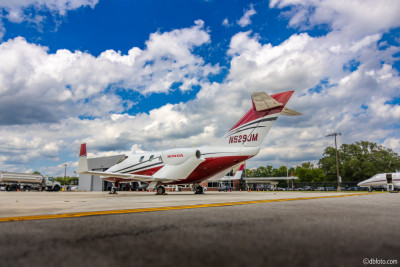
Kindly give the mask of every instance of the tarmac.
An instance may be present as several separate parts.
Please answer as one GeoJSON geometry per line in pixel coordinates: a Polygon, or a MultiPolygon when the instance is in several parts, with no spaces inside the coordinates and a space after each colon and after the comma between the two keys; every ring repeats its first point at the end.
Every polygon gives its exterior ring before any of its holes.
{"type": "Polygon", "coordinates": [[[181,192],[158,196],[153,193],[137,192],[120,192],[117,196],[101,192],[0,192],[0,219],[15,218],[26,218],[33,215],[38,217],[22,221],[12,220],[0,222],[0,266],[9,266],[185,266],[365,266],[380,260],[391,266],[400,264],[400,232],[398,226],[400,219],[400,194],[380,193],[355,194],[331,192],[230,192],[208,192],[203,195],[195,195],[190,192],[181,192]],[[72,213],[84,215],[75,217],[61,217],[72,213]],[[39,216],[56,216],[48,219],[39,216]],[[121,212],[113,215],[114,210],[121,212]]]}
{"type": "Polygon", "coordinates": [[[109,211],[114,210],[129,209],[169,207],[185,205],[196,205],[207,204],[228,203],[248,201],[270,200],[325,197],[365,194],[365,192],[356,193],[336,192],[286,192],[278,191],[228,192],[219,192],[211,191],[200,195],[196,195],[192,192],[188,191],[178,192],[169,192],[165,195],[157,195],[153,192],[133,192],[121,191],[116,194],[110,194],[107,192],[15,192],[6,192],[0,192],[0,217],[8,217],[38,215],[57,214],[100,211],[109,211]]]}

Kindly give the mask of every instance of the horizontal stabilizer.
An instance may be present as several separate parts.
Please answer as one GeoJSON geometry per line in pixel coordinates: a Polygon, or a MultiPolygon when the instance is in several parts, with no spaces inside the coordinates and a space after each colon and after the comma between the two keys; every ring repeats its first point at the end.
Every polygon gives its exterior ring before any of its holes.
{"type": "Polygon", "coordinates": [[[286,107],[284,107],[280,114],[281,115],[291,116],[295,116],[302,115],[302,113],[300,113],[291,109],[290,109],[286,107]]]}
{"type": "Polygon", "coordinates": [[[265,92],[256,92],[252,94],[252,98],[254,106],[254,107],[256,110],[257,111],[261,111],[278,107],[283,105],[277,101],[265,92]]]}

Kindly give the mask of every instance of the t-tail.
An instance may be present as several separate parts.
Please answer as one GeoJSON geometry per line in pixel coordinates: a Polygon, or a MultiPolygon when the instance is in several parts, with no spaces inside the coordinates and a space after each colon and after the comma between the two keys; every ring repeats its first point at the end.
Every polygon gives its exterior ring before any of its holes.
{"type": "Polygon", "coordinates": [[[285,107],[294,91],[286,92],[270,95],[264,92],[256,92],[252,94],[252,108],[226,133],[222,139],[212,145],[218,146],[233,147],[256,147],[260,146],[272,126],[279,115],[286,115],[291,116],[302,115],[300,113],[285,107]]]}

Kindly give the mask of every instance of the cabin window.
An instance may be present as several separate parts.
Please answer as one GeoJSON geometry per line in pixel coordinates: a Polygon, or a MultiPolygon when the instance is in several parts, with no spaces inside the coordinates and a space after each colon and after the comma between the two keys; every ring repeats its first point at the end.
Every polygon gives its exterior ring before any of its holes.
{"type": "Polygon", "coordinates": [[[151,155],[149,159],[149,161],[152,161],[154,159],[154,155],[151,155]]]}
{"type": "Polygon", "coordinates": [[[139,162],[143,162],[144,158],[144,156],[142,156],[139,161],[139,162]]]}

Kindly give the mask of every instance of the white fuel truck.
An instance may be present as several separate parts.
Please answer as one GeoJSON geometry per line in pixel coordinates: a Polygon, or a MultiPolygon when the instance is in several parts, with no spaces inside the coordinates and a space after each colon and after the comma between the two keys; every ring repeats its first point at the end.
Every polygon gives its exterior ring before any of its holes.
{"type": "Polygon", "coordinates": [[[0,187],[4,188],[6,191],[29,190],[37,190],[58,191],[61,189],[61,185],[59,182],[55,181],[53,177],[45,176],[40,175],[42,174],[28,174],[24,173],[4,172],[0,172],[0,187]]]}

